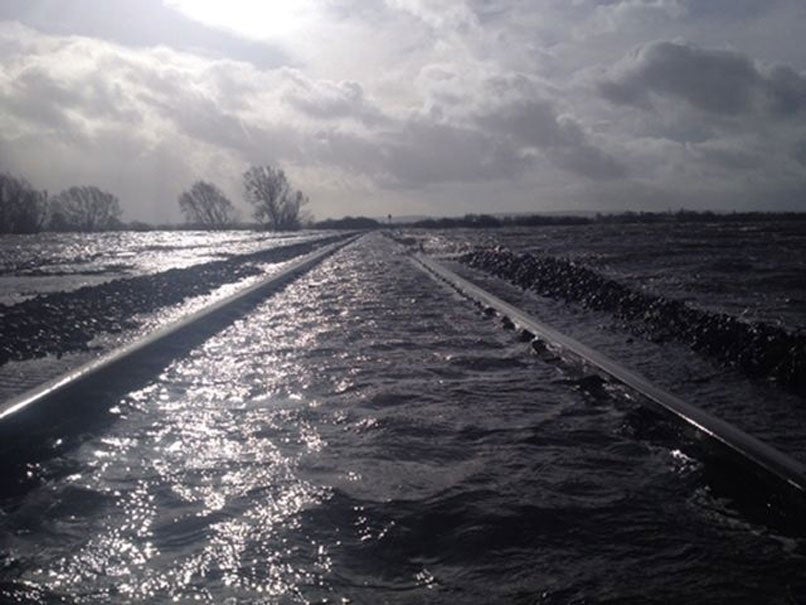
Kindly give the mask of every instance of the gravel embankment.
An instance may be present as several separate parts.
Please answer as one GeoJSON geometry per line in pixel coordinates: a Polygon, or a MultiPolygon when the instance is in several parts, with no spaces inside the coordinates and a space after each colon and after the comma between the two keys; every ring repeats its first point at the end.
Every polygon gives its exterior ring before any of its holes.
{"type": "Polygon", "coordinates": [[[561,258],[520,254],[498,247],[480,249],[462,256],[458,259],[469,266],[482,270],[546,297],[577,303],[589,308],[609,312],[629,322],[631,329],[655,341],[676,340],[729,366],[738,368],[748,376],[770,380],[798,393],[806,396],[806,336],[790,333],[780,328],[759,322],[749,323],[732,316],[694,308],[681,301],[635,291],[590,269],[561,258]]]}
{"type": "Polygon", "coordinates": [[[255,264],[285,261],[343,237],[335,236],[324,240],[301,243],[179,269],[173,269],[157,274],[118,279],[98,285],[83,287],[73,291],[46,294],[12,305],[0,305],[0,365],[12,360],[21,361],[53,354],[58,355],[87,349],[88,343],[101,333],[114,333],[137,327],[138,323],[132,317],[137,314],[150,313],[162,308],[178,304],[189,298],[207,294],[219,287],[262,272],[255,264]]]}

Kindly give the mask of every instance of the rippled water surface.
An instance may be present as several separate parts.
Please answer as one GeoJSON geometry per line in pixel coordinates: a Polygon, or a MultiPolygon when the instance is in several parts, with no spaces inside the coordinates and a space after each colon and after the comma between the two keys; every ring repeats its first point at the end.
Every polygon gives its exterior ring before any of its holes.
{"type": "Polygon", "coordinates": [[[276,603],[320,602],[619,603],[796,602],[806,594],[806,561],[802,540],[761,523],[711,486],[709,466],[688,451],[672,426],[644,411],[628,391],[590,379],[584,368],[568,360],[535,355],[516,335],[413,267],[403,247],[373,233],[339,252],[131,393],[109,394],[108,419],[86,433],[80,446],[28,469],[35,486],[3,497],[0,512],[0,598],[29,602],[186,601],[276,603]]]}
{"type": "Polygon", "coordinates": [[[149,274],[176,268],[181,268],[314,238],[320,234],[307,232],[292,235],[250,231],[183,231],[137,232],[126,231],[91,234],[73,233],[43,233],[32,235],[3,235],[0,239],[0,304],[10,304],[37,294],[73,289],[86,285],[101,283],[119,277],[149,274]]]}
{"type": "Polygon", "coordinates": [[[681,299],[707,309],[802,330],[806,325],[806,222],[640,224],[600,224],[490,230],[461,230],[424,233],[434,249],[448,252],[476,245],[504,245],[516,252],[529,252],[567,258],[598,271],[636,289],[681,299]]]}

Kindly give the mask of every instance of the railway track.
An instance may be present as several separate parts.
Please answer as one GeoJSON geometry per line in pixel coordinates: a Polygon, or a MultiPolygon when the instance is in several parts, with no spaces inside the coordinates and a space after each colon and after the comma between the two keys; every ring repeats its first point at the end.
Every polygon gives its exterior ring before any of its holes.
{"type": "MultiPolygon", "coordinates": [[[[748,435],[751,450],[724,438],[723,424],[707,424],[692,408],[668,409],[678,399],[553,329],[534,317],[551,317],[561,330],[610,353],[595,337],[582,336],[538,304],[494,300],[488,292],[523,300],[468,270],[465,285],[447,270],[463,271],[375,235],[294,260],[286,271],[122,350],[65,383],[40,387],[40,397],[4,409],[2,441],[1,471],[25,449],[43,458],[3,474],[0,597],[48,601],[95,594],[99,600],[209,600],[301,597],[307,600],[402,601],[505,601],[551,593],[558,603],[577,595],[636,601],[648,593],[668,602],[690,601],[703,594],[735,601],[802,594],[802,527],[794,522],[803,512],[797,463],[764,450],[777,467],[751,457],[757,441],[748,435]],[[792,494],[787,516],[779,515],[783,493],[792,494]]],[[[687,392],[680,399],[708,404],[687,392]]]]}
{"type": "Polygon", "coordinates": [[[98,407],[108,400],[108,392],[125,390],[145,376],[150,376],[158,372],[170,361],[201,342],[272,293],[283,287],[356,238],[356,237],[326,245],[291,261],[280,271],[132,342],[0,403],[0,461],[12,458],[25,458],[25,450],[32,448],[40,454],[51,449],[52,441],[62,446],[64,423],[75,424],[98,411],[98,407]]]}
{"type": "Polygon", "coordinates": [[[798,461],[729,423],[687,402],[654,384],[639,374],[623,366],[616,361],[553,328],[460,276],[437,261],[422,254],[418,254],[412,257],[413,264],[443,285],[453,289],[470,299],[496,312],[526,333],[534,342],[568,351],[613,379],[629,387],[640,394],[657,409],[662,411],[711,442],[740,463],[770,479],[792,495],[802,504],[806,504],[806,467],[798,461]]]}
{"type": "MultiPolygon", "coordinates": [[[[295,279],[359,236],[327,246],[293,260],[282,271],[191,314],[140,339],[0,404],[0,459],[18,458],[21,450],[31,446],[40,455],[52,450],[53,442],[63,446],[64,422],[80,423],[98,410],[98,405],[109,400],[101,395],[111,389],[126,390],[132,382],[160,371],[168,362],[202,341],[266,297],[295,279]]],[[[772,488],[794,496],[799,507],[806,503],[806,467],[798,461],[727,422],[689,403],[657,386],[642,376],[524,312],[458,275],[433,258],[418,253],[412,257],[413,264],[441,284],[498,313],[539,343],[568,351],[606,375],[642,395],[651,406],[665,413],[770,484],[772,488]]]]}

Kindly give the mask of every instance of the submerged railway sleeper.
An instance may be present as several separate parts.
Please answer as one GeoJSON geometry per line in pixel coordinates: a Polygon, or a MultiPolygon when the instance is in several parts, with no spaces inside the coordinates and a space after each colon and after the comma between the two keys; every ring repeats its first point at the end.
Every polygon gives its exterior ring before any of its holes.
{"type": "Polygon", "coordinates": [[[578,341],[563,334],[458,275],[435,260],[420,254],[413,257],[413,263],[432,277],[470,299],[480,303],[488,314],[502,314],[505,327],[521,329],[521,339],[531,340],[535,349],[539,351],[547,346],[569,351],[579,358],[645,397],[655,408],[667,413],[687,427],[693,429],[709,443],[715,445],[720,451],[756,473],[776,490],[786,496],[788,502],[800,507],[806,505],[806,467],[796,460],[723,420],[714,416],[662,389],[640,375],[578,341]]]}

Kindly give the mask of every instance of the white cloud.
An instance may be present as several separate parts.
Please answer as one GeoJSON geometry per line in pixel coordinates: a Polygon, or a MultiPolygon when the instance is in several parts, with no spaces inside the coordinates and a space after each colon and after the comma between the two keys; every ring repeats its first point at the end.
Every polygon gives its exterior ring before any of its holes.
{"type": "Polygon", "coordinates": [[[77,36],[25,8],[16,11],[28,25],[0,23],[0,163],[52,191],[73,184],[98,184],[120,195],[128,217],[163,221],[178,218],[175,196],[198,177],[213,179],[238,201],[241,173],[249,163],[279,163],[312,198],[317,216],[396,209],[409,204],[423,212],[483,211],[484,200],[496,199],[497,210],[663,205],[689,199],[692,206],[747,205],[797,205],[795,192],[806,190],[803,114],[806,103],[806,49],[776,38],[766,45],[750,27],[759,23],[779,33],[806,19],[793,1],[723,3],[724,12],[707,10],[692,0],[534,0],[462,0],[312,1],[283,10],[273,27],[286,27],[282,35],[262,26],[269,14],[255,4],[170,1],[198,24],[164,7],[158,8],[180,33],[175,44],[166,30],[156,35],[143,28],[127,33],[94,15],[95,35],[70,22],[77,36]]]}
{"type": "Polygon", "coordinates": [[[428,25],[438,30],[446,30],[450,34],[456,31],[465,31],[474,29],[477,24],[476,15],[464,0],[386,0],[386,4],[392,8],[406,12],[418,18],[428,25]]]}
{"type": "Polygon", "coordinates": [[[211,27],[229,30],[234,33],[258,40],[267,40],[287,39],[297,35],[304,29],[318,16],[314,3],[310,0],[294,0],[294,2],[256,2],[252,0],[228,0],[224,2],[217,0],[165,0],[165,5],[180,11],[189,17],[211,27]]]}

